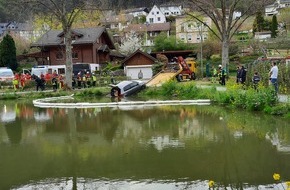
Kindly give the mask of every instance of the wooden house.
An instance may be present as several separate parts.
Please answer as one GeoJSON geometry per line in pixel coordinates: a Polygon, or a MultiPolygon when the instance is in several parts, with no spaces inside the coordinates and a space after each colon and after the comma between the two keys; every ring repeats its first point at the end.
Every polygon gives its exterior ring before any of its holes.
{"type": "MultiPolygon", "coordinates": [[[[116,49],[108,33],[104,27],[97,27],[95,28],[88,28],[72,29],[72,53],[73,63],[90,63],[101,64],[113,60],[110,54],[111,50],[116,49]]],[[[32,57],[37,58],[39,65],[65,65],[65,52],[64,33],[59,30],[50,30],[45,34],[36,42],[30,46],[39,48],[40,52],[34,53],[32,57]]]]}

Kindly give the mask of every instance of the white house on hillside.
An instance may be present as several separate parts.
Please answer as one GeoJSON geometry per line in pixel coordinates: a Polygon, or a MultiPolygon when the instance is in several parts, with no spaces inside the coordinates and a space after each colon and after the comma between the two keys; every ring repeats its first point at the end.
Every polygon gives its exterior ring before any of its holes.
{"type": "Polygon", "coordinates": [[[182,14],[182,6],[178,5],[170,4],[167,3],[167,4],[160,5],[160,9],[162,12],[166,17],[171,16],[178,16],[182,14]]]}
{"type": "Polygon", "coordinates": [[[166,18],[165,16],[159,8],[158,8],[155,4],[149,13],[146,18],[146,22],[149,23],[164,23],[166,22],[166,18]]]}
{"type": "Polygon", "coordinates": [[[276,0],[274,3],[265,7],[265,14],[266,16],[270,16],[275,15],[279,13],[279,9],[281,9],[285,8],[290,7],[290,0],[276,0]]]}
{"type": "Polygon", "coordinates": [[[233,14],[233,19],[236,19],[241,17],[241,12],[238,11],[234,11],[233,14]]]}
{"type": "Polygon", "coordinates": [[[19,37],[22,39],[28,40],[29,41],[33,41],[40,37],[46,31],[34,30],[34,29],[32,25],[28,23],[22,23],[11,22],[7,23],[0,23],[0,36],[2,35],[9,34],[7,33],[14,35],[15,37],[19,37]]]}

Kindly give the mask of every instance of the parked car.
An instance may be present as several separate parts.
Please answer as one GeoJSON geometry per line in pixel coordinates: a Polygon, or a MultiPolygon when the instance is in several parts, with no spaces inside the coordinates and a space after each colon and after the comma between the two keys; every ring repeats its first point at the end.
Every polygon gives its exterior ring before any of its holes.
{"type": "Polygon", "coordinates": [[[12,70],[6,67],[2,67],[1,69],[0,67],[0,81],[3,82],[12,82],[14,78],[14,74],[12,70]]]}
{"type": "Polygon", "coordinates": [[[125,80],[127,81],[123,81],[115,85],[111,84],[112,88],[111,91],[111,95],[112,97],[129,96],[137,93],[143,89],[145,89],[146,85],[145,82],[137,80],[133,80],[131,81],[125,80]]]}

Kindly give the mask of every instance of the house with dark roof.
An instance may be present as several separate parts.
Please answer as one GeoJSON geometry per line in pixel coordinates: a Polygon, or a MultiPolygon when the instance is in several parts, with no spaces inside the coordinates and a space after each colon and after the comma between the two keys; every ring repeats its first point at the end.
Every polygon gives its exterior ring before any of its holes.
{"type": "Polygon", "coordinates": [[[125,59],[121,62],[124,68],[124,72],[126,76],[132,79],[139,79],[140,75],[138,76],[139,73],[142,73],[142,79],[151,79],[153,75],[152,65],[157,61],[155,58],[148,54],[140,50],[136,50],[135,52],[130,55],[125,59]]]}
{"type": "Polygon", "coordinates": [[[290,7],[290,0],[276,0],[273,4],[267,5],[265,8],[265,15],[268,16],[272,16],[278,14],[280,10],[286,8],[290,7]]]}
{"type": "Polygon", "coordinates": [[[147,16],[148,12],[149,14],[149,9],[146,7],[141,7],[137,8],[129,9],[125,10],[125,14],[129,14],[134,16],[135,17],[147,16]]]}
{"type": "Polygon", "coordinates": [[[128,32],[129,33],[132,31],[136,32],[141,38],[145,39],[144,42],[144,46],[153,46],[154,44],[154,38],[158,36],[161,32],[166,33],[168,37],[170,35],[170,31],[171,27],[169,22],[165,22],[167,23],[156,23],[134,24],[128,25],[128,27],[124,29],[125,36],[128,32]]]}
{"type": "MultiPolygon", "coordinates": [[[[97,27],[95,28],[81,28],[72,30],[72,53],[73,63],[90,63],[101,64],[113,60],[110,54],[111,50],[116,49],[108,33],[104,27],[97,27]]],[[[65,65],[65,50],[64,33],[59,30],[51,30],[46,33],[37,41],[31,44],[31,47],[39,48],[40,52],[33,55],[36,59],[37,56],[39,64],[44,65],[65,65]]]]}
{"type": "Polygon", "coordinates": [[[14,22],[10,22],[8,23],[0,23],[0,36],[2,35],[9,34],[13,34],[14,36],[18,36],[23,39],[28,40],[33,40],[40,37],[43,33],[44,32],[34,30],[32,26],[28,23],[20,23],[14,22]]]}

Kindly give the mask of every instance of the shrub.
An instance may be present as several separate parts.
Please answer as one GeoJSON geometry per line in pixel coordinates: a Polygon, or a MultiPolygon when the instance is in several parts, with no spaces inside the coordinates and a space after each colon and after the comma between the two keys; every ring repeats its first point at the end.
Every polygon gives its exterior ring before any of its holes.
{"type": "MultiPolygon", "coordinates": [[[[215,104],[226,105],[230,106],[233,108],[237,108],[246,109],[252,111],[263,111],[270,113],[274,113],[272,109],[269,109],[276,104],[278,100],[274,90],[271,88],[266,88],[262,86],[256,90],[252,88],[244,89],[242,85],[238,85],[229,83],[227,86],[228,89],[225,91],[217,91],[217,89],[213,87],[213,88],[202,89],[197,87],[194,82],[184,83],[179,83],[175,81],[170,81],[165,83],[159,88],[149,88],[143,93],[147,96],[157,96],[172,97],[182,99],[208,99],[212,100],[215,104]]],[[[288,111],[283,110],[283,114],[288,111]]]]}
{"type": "Polygon", "coordinates": [[[83,90],[75,93],[75,96],[83,97],[87,96],[85,97],[99,96],[103,96],[104,94],[100,89],[96,88],[90,88],[83,90]]]}
{"type": "Polygon", "coordinates": [[[178,82],[174,81],[176,80],[171,80],[171,81],[164,83],[161,87],[161,94],[165,96],[173,96],[173,95],[175,96],[179,94],[177,90],[178,90],[177,85],[178,82]]]}

